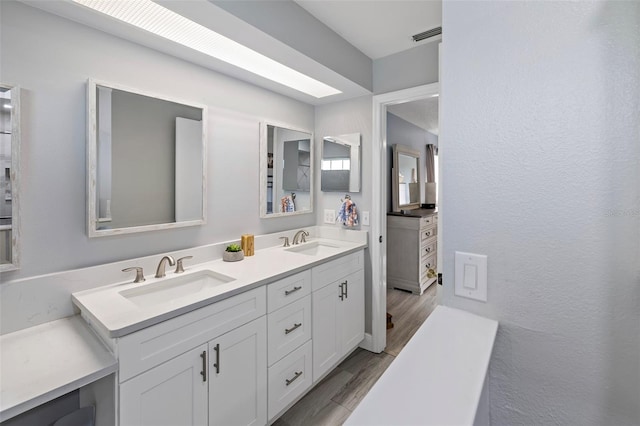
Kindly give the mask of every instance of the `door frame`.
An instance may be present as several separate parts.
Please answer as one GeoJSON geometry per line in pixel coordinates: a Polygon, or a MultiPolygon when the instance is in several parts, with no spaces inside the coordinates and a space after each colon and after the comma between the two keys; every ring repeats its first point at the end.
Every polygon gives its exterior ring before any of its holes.
{"type": "Polygon", "coordinates": [[[386,180],[388,163],[386,154],[387,150],[387,122],[386,118],[387,106],[419,100],[440,95],[440,84],[437,82],[373,96],[373,100],[372,179],[373,186],[372,201],[372,223],[370,235],[370,245],[372,264],[372,319],[371,340],[362,346],[369,350],[378,353],[382,352],[386,346],[386,292],[387,288],[386,277],[386,231],[387,185],[386,180]]]}

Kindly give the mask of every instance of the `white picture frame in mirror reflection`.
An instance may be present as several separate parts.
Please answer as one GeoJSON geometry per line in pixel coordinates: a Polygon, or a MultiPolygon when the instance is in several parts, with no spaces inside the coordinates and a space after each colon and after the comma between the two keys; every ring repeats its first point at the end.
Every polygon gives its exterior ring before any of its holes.
{"type": "Polygon", "coordinates": [[[88,237],[98,237],[194,226],[206,223],[206,158],[207,106],[116,84],[89,79],[87,85],[87,189],[88,237]]]}
{"type": "Polygon", "coordinates": [[[17,270],[20,266],[20,160],[21,124],[21,96],[19,87],[0,83],[0,210],[0,272],[5,271],[17,270]]]}
{"type": "Polygon", "coordinates": [[[326,192],[360,192],[361,160],[361,138],[360,133],[353,133],[336,136],[325,136],[323,139],[321,169],[321,191],[326,192]]]}
{"type": "Polygon", "coordinates": [[[261,218],[272,218],[313,213],[314,178],[314,151],[313,132],[285,124],[263,121],[260,125],[260,202],[259,212],[261,218]]]}

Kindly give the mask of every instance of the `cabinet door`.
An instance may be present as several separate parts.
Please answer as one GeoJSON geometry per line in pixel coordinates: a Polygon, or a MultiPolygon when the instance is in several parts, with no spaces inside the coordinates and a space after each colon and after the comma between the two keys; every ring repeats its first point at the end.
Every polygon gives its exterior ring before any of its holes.
{"type": "Polygon", "coordinates": [[[125,382],[120,385],[120,425],[124,426],[197,425],[206,425],[208,409],[207,390],[208,383],[204,381],[203,373],[203,356],[206,357],[207,345],[203,345],[197,348],[176,357],[152,369],[125,382]]]}
{"type": "Polygon", "coordinates": [[[213,426],[262,425],[267,424],[267,370],[266,319],[264,316],[229,332],[209,342],[209,365],[210,369],[209,396],[209,424],[213,426]]]}
{"type": "Polygon", "coordinates": [[[339,283],[344,283],[345,293],[345,297],[340,301],[341,319],[338,330],[341,334],[342,356],[357,346],[364,338],[364,319],[365,315],[364,308],[364,273],[362,270],[349,275],[339,283]]]}
{"type": "Polygon", "coordinates": [[[338,334],[340,319],[340,312],[339,310],[341,302],[340,297],[341,291],[338,283],[334,283],[312,293],[312,331],[313,353],[313,378],[315,382],[334,365],[341,357],[341,335],[338,334]]]}

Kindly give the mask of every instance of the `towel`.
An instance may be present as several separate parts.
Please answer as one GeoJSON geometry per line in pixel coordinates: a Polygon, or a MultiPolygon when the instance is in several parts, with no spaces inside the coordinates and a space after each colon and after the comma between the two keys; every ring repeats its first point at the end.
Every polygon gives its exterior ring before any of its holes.
{"type": "Polygon", "coordinates": [[[358,213],[356,205],[349,197],[344,197],[346,198],[342,204],[338,214],[338,221],[343,223],[346,227],[354,227],[358,225],[358,213]]]}
{"type": "Polygon", "coordinates": [[[295,207],[293,199],[290,195],[286,195],[281,198],[281,211],[284,212],[293,212],[295,211],[295,207]]]}

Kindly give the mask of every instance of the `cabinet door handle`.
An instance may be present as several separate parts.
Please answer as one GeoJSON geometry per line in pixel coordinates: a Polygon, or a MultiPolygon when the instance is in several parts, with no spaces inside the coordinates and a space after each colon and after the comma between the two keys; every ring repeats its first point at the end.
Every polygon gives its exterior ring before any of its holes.
{"type": "Polygon", "coordinates": [[[287,379],[285,380],[286,384],[286,386],[289,386],[291,384],[303,374],[303,372],[301,371],[297,372],[295,372],[295,374],[291,379],[287,379]]]}
{"type": "Polygon", "coordinates": [[[287,296],[293,293],[302,289],[302,286],[294,286],[293,289],[285,291],[285,296],[287,296]]]}
{"type": "Polygon", "coordinates": [[[344,294],[345,298],[348,298],[348,280],[345,280],[344,285],[344,294]]]}
{"type": "Polygon", "coordinates": [[[202,371],[199,373],[201,374],[203,378],[203,382],[206,382],[207,378],[207,365],[206,356],[207,352],[205,351],[203,351],[200,355],[200,356],[202,359],[202,371]]]}
{"type": "Polygon", "coordinates": [[[340,292],[339,297],[341,301],[344,300],[344,287],[345,283],[341,283],[339,286],[340,288],[340,292]]]}
{"type": "Polygon", "coordinates": [[[298,328],[302,326],[302,323],[294,323],[294,325],[293,327],[289,329],[285,329],[285,334],[288,334],[292,332],[298,328]]]}
{"type": "Polygon", "coordinates": [[[216,374],[219,374],[220,372],[220,346],[221,345],[217,344],[214,346],[214,350],[216,353],[214,366],[216,370],[216,374]]]}

